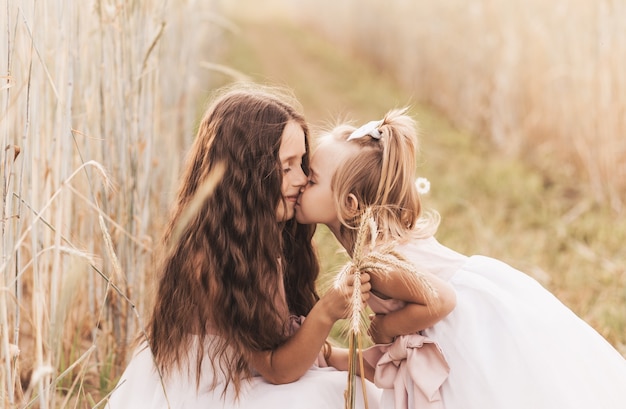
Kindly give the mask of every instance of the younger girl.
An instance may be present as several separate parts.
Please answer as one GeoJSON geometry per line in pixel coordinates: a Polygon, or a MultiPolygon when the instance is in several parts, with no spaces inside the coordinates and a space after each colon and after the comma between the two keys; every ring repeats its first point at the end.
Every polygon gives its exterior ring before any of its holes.
{"type": "Polygon", "coordinates": [[[371,122],[357,130],[342,124],[323,137],[311,160],[309,182],[298,202],[295,216],[300,223],[325,223],[351,255],[360,216],[368,207],[375,210],[379,244],[395,243],[394,250],[412,263],[432,288],[419,288],[419,282],[406,271],[370,272],[372,289],[369,304],[376,313],[371,323],[370,334],[376,345],[365,353],[375,367],[375,383],[385,389],[382,406],[406,408],[444,407],[448,409],[586,409],[591,408],[626,409],[626,360],[601,336],[532,278],[504,263],[484,256],[464,256],[442,245],[433,237],[438,223],[438,216],[422,214],[414,173],[418,144],[415,123],[403,110],[392,110],[381,121],[371,122]],[[428,297],[434,288],[436,297],[428,297]]]}

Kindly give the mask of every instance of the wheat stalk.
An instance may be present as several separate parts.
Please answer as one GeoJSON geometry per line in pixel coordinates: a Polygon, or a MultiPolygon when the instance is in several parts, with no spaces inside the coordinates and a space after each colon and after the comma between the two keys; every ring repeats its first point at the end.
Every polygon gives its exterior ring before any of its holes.
{"type": "MultiPolygon", "coordinates": [[[[352,261],[347,263],[341,271],[337,278],[337,284],[343,281],[347,275],[354,275],[353,293],[351,299],[351,308],[349,322],[350,323],[349,332],[348,384],[345,393],[345,409],[354,409],[356,404],[356,384],[357,364],[358,364],[362,375],[364,372],[362,350],[362,334],[365,326],[362,317],[362,297],[360,289],[361,285],[361,272],[368,268],[366,246],[368,235],[371,239],[370,244],[370,251],[374,249],[376,234],[376,225],[373,217],[371,208],[367,208],[361,218],[353,253],[352,261]]],[[[367,397],[364,378],[361,378],[363,383],[363,392],[365,408],[368,408],[367,397]]]]}
{"type": "MultiPolygon", "coordinates": [[[[408,285],[414,286],[424,297],[427,305],[431,305],[431,301],[437,298],[437,291],[430,283],[425,275],[417,269],[414,265],[395,250],[395,242],[387,243],[376,246],[378,228],[372,207],[367,208],[361,217],[351,261],[345,264],[335,279],[335,285],[337,286],[344,282],[348,275],[354,275],[354,281],[348,332],[349,347],[348,370],[348,384],[345,393],[345,409],[354,409],[356,404],[356,384],[357,364],[363,376],[364,368],[362,351],[363,347],[362,335],[367,326],[365,321],[360,288],[361,284],[361,273],[366,272],[374,272],[386,274],[392,271],[404,271],[408,285]]],[[[361,375],[365,408],[368,408],[365,380],[361,375]]]]}

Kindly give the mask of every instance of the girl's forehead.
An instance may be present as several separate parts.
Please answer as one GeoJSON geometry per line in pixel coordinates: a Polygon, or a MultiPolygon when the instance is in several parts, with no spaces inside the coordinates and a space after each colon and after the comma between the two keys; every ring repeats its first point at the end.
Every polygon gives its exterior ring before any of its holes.
{"type": "Polygon", "coordinates": [[[344,141],[332,140],[325,140],[319,144],[312,154],[311,165],[317,173],[333,172],[339,164],[358,151],[358,145],[344,141]]]}
{"type": "Polygon", "coordinates": [[[312,154],[312,159],[314,160],[316,159],[321,160],[329,156],[333,156],[342,149],[341,145],[337,141],[329,140],[324,140],[326,141],[321,141],[313,151],[312,154]]]}
{"type": "Polygon", "coordinates": [[[286,125],[283,132],[279,151],[280,161],[287,161],[299,158],[306,154],[306,147],[304,131],[300,125],[294,121],[289,121],[286,125]]]}

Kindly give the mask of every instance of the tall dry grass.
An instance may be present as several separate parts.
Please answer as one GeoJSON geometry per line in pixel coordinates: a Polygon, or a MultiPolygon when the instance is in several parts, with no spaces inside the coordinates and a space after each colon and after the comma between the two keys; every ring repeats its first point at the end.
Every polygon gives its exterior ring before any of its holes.
{"type": "MultiPolygon", "coordinates": [[[[290,10],[307,24],[324,33],[334,42],[369,60],[381,70],[398,78],[420,100],[430,102],[459,125],[476,134],[488,136],[506,154],[524,157],[549,174],[575,181],[586,187],[585,194],[621,213],[626,205],[626,24],[626,2],[619,0],[574,1],[512,0],[459,0],[425,1],[397,0],[385,2],[374,0],[301,0],[290,10]]],[[[294,3],[283,2],[282,8],[294,3]]]]}
{"type": "Polygon", "coordinates": [[[217,2],[139,0],[130,2],[120,0],[68,1],[5,0],[0,3],[0,178],[2,186],[0,289],[0,408],[29,407],[49,408],[98,406],[124,368],[129,350],[129,343],[142,328],[142,318],[152,284],[152,245],[166,212],[181,158],[193,135],[197,110],[209,87],[207,70],[200,65],[213,59],[221,40],[222,23],[217,2]]]}

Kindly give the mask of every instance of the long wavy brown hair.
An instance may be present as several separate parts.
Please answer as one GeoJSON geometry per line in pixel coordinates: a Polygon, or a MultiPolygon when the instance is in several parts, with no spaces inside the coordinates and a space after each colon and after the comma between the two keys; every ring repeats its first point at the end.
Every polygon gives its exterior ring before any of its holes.
{"type": "MultiPolygon", "coordinates": [[[[281,191],[282,173],[279,156],[282,133],[287,121],[296,121],[304,129],[307,151],[309,146],[307,125],[288,94],[264,87],[248,85],[224,90],[214,100],[202,119],[183,172],[177,197],[163,239],[163,253],[159,268],[159,284],[154,307],[147,329],[150,345],[159,369],[167,377],[173,368],[194,370],[198,385],[203,359],[211,359],[215,388],[219,380],[225,380],[223,393],[232,384],[238,397],[242,381],[252,375],[248,360],[250,352],[274,349],[288,338],[289,315],[307,315],[318,299],[315,287],[319,266],[312,242],[315,227],[298,224],[294,219],[284,222],[277,222],[277,207],[284,204],[281,191]],[[216,182],[210,194],[200,198],[200,206],[194,206],[203,187],[221,168],[224,172],[216,182]]],[[[308,174],[308,155],[303,160],[304,171],[308,174]]]]}

